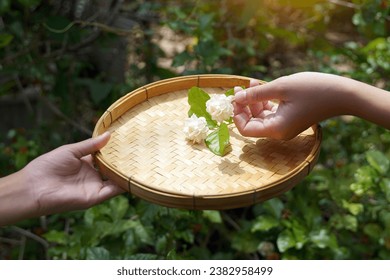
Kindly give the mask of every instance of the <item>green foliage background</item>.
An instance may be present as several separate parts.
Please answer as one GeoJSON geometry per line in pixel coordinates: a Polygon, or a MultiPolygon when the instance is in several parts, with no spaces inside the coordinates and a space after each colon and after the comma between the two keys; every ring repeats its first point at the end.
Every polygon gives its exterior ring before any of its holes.
{"type": "MultiPolygon", "coordinates": [[[[174,76],[198,73],[229,73],[270,80],[279,76],[305,70],[333,73],[348,76],[390,90],[390,4],[386,0],[320,1],[255,0],[189,1],[109,1],[112,16],[132,19],[129,26],[117,27],[109,16],[76,17],[84,12],[88,4],[99,5],[101,1],[77,1],[72,13],[62,9],[68,1],[20,0],[5,0],[0,3],[0,104],[19,99],[17,114],[27,113],[25,121],[11,127],[3,122],[0,138],[0,176],[4,176],[21,168],[36,156],[60,145],[88,137],[97,119],[111,103],[129,91],[150,82],[174,76]],[[96,58],[118,46],[118,42],[126,42],[119,48],[125,55],[117,55],[125,65],[120,65],[120,71],[108,71],[107,65],[100,66],[96,58]],[[161,44],[167,37],[180,46],[173,53],[161,44]]],[[[161,207],[127,195],[120,196],[88,210],[26,220],[17,225],[0,229],[0,257],[4,259],[305,259],[390,259],[390,132],[360,119],[341,117],[322,122],[324,137],[319,161],[312,173],[300,184],[282,196],[251,207],[226,211],[188,211],[161,207]]],[[[2,106],[3,121],[7,116],[2,106]]]]}

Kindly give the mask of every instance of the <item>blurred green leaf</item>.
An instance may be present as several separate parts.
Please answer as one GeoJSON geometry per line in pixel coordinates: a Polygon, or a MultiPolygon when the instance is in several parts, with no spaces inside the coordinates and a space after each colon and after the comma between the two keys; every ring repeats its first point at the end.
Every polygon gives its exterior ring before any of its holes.
{"type": "Polygon", "coordinates": [[[281,217],[282,212],[284,208],[284,205],[282,201],[278,198],[274,198],[269,200],[268,200],[263,203],[264,209],[266,209],[269,214],[270,214],[277,219],[280,219],[281,217]]]}
{"type": "Polygon", "coordinates": [[[379,216],[379,220],[380,219],[384,226],[387,230],[390,230],[390,211],[389,213],[388,209],[384,209],[380,212],[379,216]]]}
{"type": "Polygon", "coordinates": [[[390,164],[390,160],[381,152],[377,150],[371,150],[366,153],[366,158],[370,165],[376,169],[380,174],[385,174],[388,172],[390,164]]]}
{"type": "Polygon", "coordinates": [[[88,87],[91,95],[92,101],[97,105],[110,94],[111,90],[112,90],[113,84],[105,82],[102,82],[98,80],[84,78],[86,79],[80,79],[76,82],[80,85],[83,85],[88,87]]]}
{"type": "Polygon", "coordinates": [[[48,241],[54,243],[65,245],[67,244],[68,239],[68,235],[63,231],[52,230],[44,234],[44,238],[48,241]]]}
{"type": "Polygon", "coordinates": [[[324,229],[318,229],[320,230],[315,230],[311,232],[309,236],[311,241],[312,242],[319,248],[323,249],[326,248],[337,248],[337,241],[336,237],[332,234],[329,233],[328,230],[324,229]]]}
{"type": "Polygon", "coordinates": [[[127,211],[129,208],[129,204],[127,199],[123,196],[117,196],[109,201],[110,208],[111,214],[113,221],[119,220],[123,218],[127,212],[127,211]]]}
{"type": "Polygon", "coordinates": [[[371,189],[374,185],[374,180],[378,179],[377,178],[377,173],[373,167],[369,166],[363,166],[359,168],[355,172],[354,176],[356,180],[355,182],[350,185],[350,188],[356,195],[361,196],[367,193],[367,191],[371,189]]]}
{"type": "Polygon", "coordinates": [[[363,212],[364,208],[363,204],[359,203],[352,203],[345,200],[342,201],[342,206],[350,212],[351,214],[356,216],[357,215],[363,212]]]}
{"type": "Polygon", "coordinates": [[[295,218],[292,222],[293,227],[291,229],[294,235],[295,241],[295,247],[296,249],[300,249],[304,246],[308,239],[308,236],[306,228],[304,227],[302,223],[301,223],[296,219],[295,218]]]}
{"type": "Polygon", "coordinates": [[[202,214],[203,214],[203,218],[204,217],[208,220],[213,223],[221,224],[222,223],[222,219],[219,211],[211,210],[204,210],[202,214]]]}
{"type": "MultiPolygon", "coordinates": [[[[207,29],[211,29],[213,24],[213,22],[214,14],[210,13],[206,14],[203,14],[198,18],[199,22],[199,30],[201,30],[203,31],[207,29]]],[[[210,38],[202,38],[205,39],[212,39],[210,38]]]]}
{"type": "Polygon", "coordinates": [[[370,223],[365,225],[363,230],[365,234],[366,234],[372,238],[379,241],[380,238],[383,231],[383,230],[378,224],[370,223]]]}
{"type": "MultiPolygon", "coordinates": [[[[140,253],[136,254],[131,254],[126,256],[125,258],[128,260],[132,260],[147,261],[155,260],[159,259],[157,255],[153,254],[143,253],[140,253]]],[[[174,254],[170,255],[171,256],[174,254]]],[[[171,258],[174,259],[176,258],[171,258]]],[[[169,259],[168,257],[167,259],[169,259]]]]}
{"type": "Polygon", "coordinates": [[[249,253],[253,253],[257,251],[258,241],[258,239],[248,231],[246,230],[242,230],[244,231],[239,232],[233,236],[231,240],[231,244],[232,248],[233,248],[239,252],[249,253]]]}
{"type": "Polygon", "coordinates": [[[386,197],[386,199],[389,203],[390,201],[390,178],[383,178],[380,183],[381,190],[382,190],[386,197]]]}
{"type": "Polygon", "coordinates": [[[284,230],[278,235],[277,240],[277,246],[280,252],[284,252],[291,248],[295,247],[296,246],[296,242],[295,238],[293,234],[290,230],[284,230]]]}
{"type": "Polygon", "coordinates": [[[345,215],[337,214],[332,216],[329,222],[334,228],[339,229],[337,230],[344,229],[349,230],[353,232],[356,232],[358,227],[358,221],[356,217],[352,215],[347,214],[345,215]]]}
{"type": "Polygon", "coordinates": [[[175,67],[181,66],[186,64],[186,63],[191,61],[193,58],[188,52],[184,51],[175,56],[172,61],[172,66],[175,67]]]}
{"type": "Polygon", "coordinates": [[[253,224],[252,228],[252,232],[261,231],[267,231],[280,225],[280,224],[279,220],[272,216],[266,215],[258,217],[257,217],[253,224]]]}
{"type": "Polygon", "coordinates": [[[1,48],[5,47],[11,43],[14,37],[12,34],[5,33],[1,33],[0,36],[0,48],[1,48]]]}
{"type": "Polygon", "coordinates": [[[86,259],[89,260],[109,260],[110,258],[110,253],[106,248],[102,247],[95,247],[91,248],[88,248],[86,252],[86,259]]]}

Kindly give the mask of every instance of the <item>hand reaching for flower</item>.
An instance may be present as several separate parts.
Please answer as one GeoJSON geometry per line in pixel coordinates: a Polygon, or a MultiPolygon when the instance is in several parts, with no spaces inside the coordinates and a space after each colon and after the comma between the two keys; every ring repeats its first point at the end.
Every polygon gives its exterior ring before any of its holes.
{"type": "Polygon", "coordinates": [[[310,72],[304,72],[282,77],[260,86],[254,79],[250,84],[250,88],[244,90],[236,87],[234,110],[235,114],[233,119],[240,133],[245,136],[256,137],[269,137],[277,139],[291,139],[312,125],[331,117],[346,114],[360,117],[390,129],[390,94],[386,91],[355,80],[335,75],[310,72]],[[278,104],[273,103],[272,100],[278,100],[278,104]]]}

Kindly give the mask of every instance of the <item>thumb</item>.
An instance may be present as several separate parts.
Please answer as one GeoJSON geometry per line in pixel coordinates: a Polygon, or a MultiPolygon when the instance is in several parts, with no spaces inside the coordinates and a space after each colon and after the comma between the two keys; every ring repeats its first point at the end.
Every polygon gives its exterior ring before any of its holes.
{"type": "Polygon", "coordinates": [[[81,158],[85,156],[93,153],[99,150],[105,146],[108,142],[110,138],[110,134],[108,131],[104,133],[103,134],[96,137],[85,140],[77,143],[71,144],[69,146],[70,149],[77,158],[81,158]]]}
{"type": "Polygon", "coordinates": [[[271,100],[274,99],[280,99],[281,95],[278,90],[275,89],[273,82],[263,84],[259,85],[247,88],[248,89],[238,91],[235,95],[235,102],[245,105],[258,103],[258,102],[271,100]]]}

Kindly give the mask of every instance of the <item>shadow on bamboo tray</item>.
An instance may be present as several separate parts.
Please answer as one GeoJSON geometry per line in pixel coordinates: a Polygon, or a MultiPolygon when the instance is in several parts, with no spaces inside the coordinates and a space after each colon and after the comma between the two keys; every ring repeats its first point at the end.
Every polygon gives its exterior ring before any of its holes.
{"type": "Polygon", "coordinates": [[[93,136],[97,136],[108,130],[112,134],[109,143],[95,155],[95,161],[102,174],[132,194],[151,202],[170,207],[190,209],[230,209],[248,206],[282,194],[293,187],[309,174],[318,157],[321,143],[321,130],[319,126],[313,126],[290,141],[280,141],[263,138],[243,138],[234,126],[230,132],[231,152],[223,157],[216,156],[203,145],[189,145],[182,131],[189,107],[187,100],[188,89],[194,86],[201,87],[211,94],[220,94],[235,86],[249,86],[249,78],[229,75],[198,75],[181,77],[159,81],[134,90],[111,105],[101,117],[96,125],[93,136]]]}

